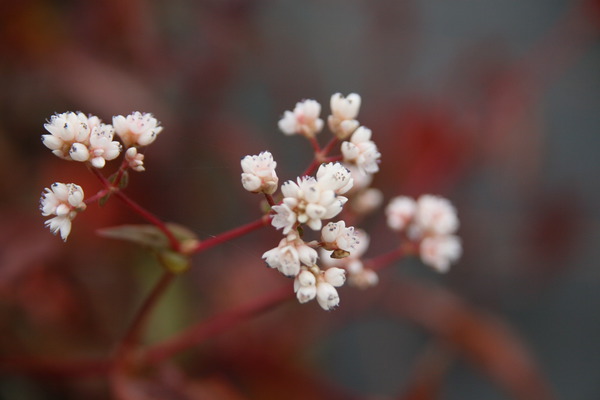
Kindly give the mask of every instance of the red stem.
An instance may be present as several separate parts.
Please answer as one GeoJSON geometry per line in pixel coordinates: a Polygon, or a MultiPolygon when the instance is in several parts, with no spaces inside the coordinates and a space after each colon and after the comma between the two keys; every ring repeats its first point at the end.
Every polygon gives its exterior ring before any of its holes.
{"type": "Polygon", "coordinates": [[[92,168],[93,173],[99,178],[106,188],[114,192],[116,197],[117,197],[127,205],[134,211],[154,225],[164,233],[168,240],[173,251],[179,252],[181,247],[179,242],[172,232],[167,228],[166,224],[153,214],[135,202],[122,192],[110,182],[96,169],[92,168]]]}
{"type": "Polygon", "coordinates": [[[386,267],[391,263],[401,258],[406,255],[406,251],[403,248],[399,247],[388,252],[374,258],[364,261],[365,267],[366,267],[375,271],[380,270],[386,267]]]}
{"type": "Polygon", "coordinates": [[[268,225],[270,221],[270,215],[266,215],[255,221],[230,230],[208,239],[200,242],[193,248],[189,252],[188,254],[199,253],[220,244],[251,232],[260,228],[268,225]]]}
{"type": "Polygon", "coordinates": [[[151,312],[176,275],[171,272],[165,271],[148,296],[144,301],[142,305],[136,314],[129,328],[120,343],[117,349],[117,354],[121,355],[126,354],[131,350],[139,343],[141,334],[151,312]]]}
{"type": "Polygon", "coordinates": [[[238,324],[256,315],[269,310],[280,304],[284,301],[293,298],[294,294],[288,285],[278,289],[248,303],[222,314],[213,317],[207,321],[202,321],[196,324],[172,338],[167,340],[152,347],[147,350],[144,357],[146,363],[151,364],[158,364],[168,358],[180,352],[227,331],[238,324]]]}

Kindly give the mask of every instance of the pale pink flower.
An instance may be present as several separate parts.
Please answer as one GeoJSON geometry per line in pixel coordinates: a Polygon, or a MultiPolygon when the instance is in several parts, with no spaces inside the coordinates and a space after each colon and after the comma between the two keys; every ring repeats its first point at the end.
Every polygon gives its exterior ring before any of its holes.
{"type": "Polygon", "coordinates": [[[54,215],[54,217],[46,221],[44,225],[48,226],[53,234],[60,232],[61,237],[65,242],[71,230],[71,222],[79,212],[85,210],[86,206],[83,200],[84,196],[82,188],[75,184],[54,183],[50,188],[46,188],[40,200],[40,209],[43,216],[47,216],[54,215]]]}
{"type": "Polygon", "coordinates": [[[442,235],[438,236],[431,236],[424,238],[421,242],[419,251],[423,263],[429,265],[439,272],[447,272],[449,269],[451,264],[460,258],[462,251],[462,246],[459,238],[454,235],[442,235]]]}
{"type": "Polygon", "coordinates": [[[354,182],[350,170],[346,168],[340,163],[331,163],[321,164],[316,174],[316,178],[321,189],[332,190],[337,194],[343,194],[349,191],[352,187],[354,182]]]}
{"type": "Polygon", "coordinates": [[[243,186],[247,190],[254,193],[261,193],[272,194],[277,190],[278,184],[278,178],[275,169],[277,164],[273,159],[272,153],[265,151],[258,155],[246,156],[241,160],[241,164],[243,172],[241,176],[243,186]]]}
{"type": "Polygon", "coordinates": [[[417,203],[411,198],[404,196],[398,196],[391,200],[385,210],[388,225],[392,230],[399,231],[404,231],[413,220],[417,207],[417,203]]]}
{"type": "Polygon", "coordinates": [[[328,125],[331,131],[340,139],[345,139],[351,135],[358,127],[360,123],[356,120],[361,104],[361,97],[357,94],[353,93],[345,97],[341,93],[337,93],[331,96],[330,105],[332,114],[328,118],[328,125]]]}
{"type": "Polygon", "coordinates": [[[132,146],[146,146],[152,143],[163,129],[151,113],[142,113],[137,111],[125,117],[121,115],[115,116],[113,118],[113,124],[115,131],[122,141],[124,145],[128,148],[132,146]]]}
{"type": "Polygon", "coordinates": [[[322,228],[322,236],[323,248],[327,250],[343,250],[351,253],[358,244],[359,242],[358,236],[353,227],[346,227],[344,220],[337,222],[331,222],[322,228]]]}
{"type": "Polygon", "coordinates": [[[415,225],[424,232],[439,235],[444,235],[453,233],[458,229],[459,223],[455,209],[447,199],[438,196],[430,195],[422,195],[417,201],[417,205],[415,215],[415,225]]]}
{"type": "Polygon", "coordinates": [[[379,171],[378,163],[381,156],[374,142],[370,140],[372,134],[371,130],[362,126],[355,130],[349,141],[342,142],[341,150],[345,163],[352,163],[356,165],[363,174],[372,174],[379,171]]]}
{"type": "Polygon", "coordinates": [[[129,147],[125,153],[125,159],[128,163],[129,168],[135,171],[140,172],[145,171],[144,162],[144,154],[139,153],[136,147],[129,147]]]}
{"type": "Polygon", "coordinates": [[[304,100],[297,103],[293,111],[285,111],[283,116],[278,123],[279,128],[285,135],[301,134],[308,137],[313,137],[323,129],[323,120],[319,118],[321,106],[316,100],[304,100]]]}
{"type": "Polygon", "coordinates": [[[318,257],[316,250],[309,246],[301,239],[297,235],[292,233],[281,240],[278,246],[264,253],[262,257],[271,268],[277,269],[286,276],[293,277],[299,274],[301,265],[312,266],[315,264],[318,257]]]}

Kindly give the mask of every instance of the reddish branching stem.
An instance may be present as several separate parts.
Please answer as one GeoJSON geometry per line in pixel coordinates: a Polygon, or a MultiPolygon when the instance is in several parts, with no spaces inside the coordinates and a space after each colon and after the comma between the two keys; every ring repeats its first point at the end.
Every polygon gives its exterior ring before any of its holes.
{"type": "Polygon", "coordinates": [[[168,240],[172,250],[179,252],[181,247],[179,242],[172,232],[168,228],[165,223],[153,214],[138,204],[121,191],[109,181],[96,169],[92,168],[93,172],[104,185],[106,189],[114,192],[114,195],[122,201],[135,212],[154,225],[164,233],[168,240]]]}
{"type": "Polygon", "coordinates": [[[242,322],[247,320],[271,309],[282,303],[286,300],[292,299],[294,294],[287,285],[285,286],[227,312],[213,317],[206,321],[202,321],[173,337],[148,349],[143,357],[147,364],[158,364],[176,354],[199,344],[220,334],[228,331],[242,322]]]}
{"type": "Polygon", "coordinates": [[[270,215],[266,215],[255,221],[230,230],[208,239],[200,242],[193,248],[189,252],[190,254],[199,253],[213,247],[233,239],[244,235],[268,225],[270,221],[270,215]]]}

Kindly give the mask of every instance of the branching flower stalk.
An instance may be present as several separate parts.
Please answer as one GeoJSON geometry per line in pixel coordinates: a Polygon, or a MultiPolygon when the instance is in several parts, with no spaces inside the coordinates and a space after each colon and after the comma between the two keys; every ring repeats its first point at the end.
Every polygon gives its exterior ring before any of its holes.
{"type": "Polygon", "coordinates": [[[285,111],[277,126],[285,135],[301,135],[307,139],[313,151],[313,159],[301,176],[280,183],[276,171],[277,163],[270,151],[242,157],[241,183],[247,191],[264,196],[270,208],[258,219],[202,241],[186,228],[166,223],[125,194],[129,171],[143,172],[145,159],[141,149],[153,143],[164,128],[150,113],[135,112],[127,116],[114,116],[111,124],[104,124],[98,117],[70,112],[54,115],[45,126],[48,133],[42,136],[43,143],[58,157],[66,160],[85,163],[104,187],[86,200],[83,189],[75,183],[55,183],[43,193],[40,202],[41,215],[50,217],[46,224],[54,234],[59,233],[65,242],[68,238],[74,218],[96,201],[101,204],[114,196],[152,225],[115,227],[103,230],[105,236],[128,240],[149,246],[164,267],[163,274],[142,303],[108,363],[116,366],[112,373],[118,390],[119,374],[130,373],[128,363],[158,364],[170,357],[270,309],[295,296],[299,304],[315,300],[323,310],[332,310],[340,304],[338,288],[347,283],[360,289],[366,289],[379,283],[378,271],[407,255],[418,254],[424,263],[444,273],[461,255],[461,240],[455,235],[458,225],[455,208],[447,200],[437,196],[425,195],[416,200],[400,196],[393,199],[385,209],[388,225],[400,237],[398,246],[377,257],[364,260],[371,239],[367,232],[349,225],[346,221],[357,221],[382,206],[383,194],[377,189],[370,187],[373,174],[378,173],[381,154],[372,138],[371,130],[361,125],[357,118],[362,98],[357,94],[343,95],[336,93],[330,99],[331,114],[324,120],[320,118],[321,106],[316,100],[303,100],[291,111],[285,111]],[[136,351],[141,344],[147,321],[174,278],[189,269],[192,256],[269,225],[282,232],[282,237],[275,247],[266,248],[262,257],[267,265],[293,280],[293,291],[288,287],[274,291],[225,313],[197,323],[179,334],[140,352],[136,351]],[[107,178],[100,170],[122,154],[122,160],[116,172],[107,178]],[[326,125],[332,136],[322,148],[317,138],[326,125]]]}

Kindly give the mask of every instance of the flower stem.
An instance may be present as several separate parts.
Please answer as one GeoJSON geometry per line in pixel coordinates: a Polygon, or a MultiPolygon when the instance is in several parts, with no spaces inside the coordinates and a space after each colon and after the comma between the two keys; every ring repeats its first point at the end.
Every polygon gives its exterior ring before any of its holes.
{"type": "Polygon", "coordinates": [[[154,225],[164,233],[168,240],[172,249],[177,252],[181,251],[181,246],[179,242],[172,232],[168,228],[165,223],[153,214],[135,202],[116,187],[109,181],[96,169],[92,167],[92,172],[97,176],[108,190],[113,191],[115,196],[117,197],[127,205],[134,211],[148,221],[154,225]]]}
{"type": "Polygon", "coordinates": [[[141,335],[151,313],[160,298],[164,293],[176,275],[170,271],[165,271],[160,278],[142,304],[135,316],[131,324],[117,348],[117,359],[121,356],[128,354],[136,347],[140,340],[141,335]]]}
{"type": "Polygon", "coordinates": [[[230,240],[244,235],[269,224],[270,220],[270,215],[266,215],[255,221],[235,228],[200,242],[193,248],[189,250],[188,254],[198,253],[230,240]]]}
{"type": "Polygon", "coordinates": [[[202,321],[194,325],[172,338],[162,342],[148,349],[143,357],[146,364],[158,364],[170,357],[182,351],[197,345],[209,339],[227,331],[244,321],[259,314],[267,311],[287,300],[293,298],[294,294],[287,285],[275,291],[266,294],[261,297],[227,312],[213,317],[206,321],[202,321]]]}
{"type": "Polygon", "coordinates": [[[365,261],[365,267],[369,268],[375,271],[380,270],[386,267],[391,263],[401,258],[406,255],[406,251],[401,247],[399,247],[387,253],[385,253],[374,258],[365,261]]]}

